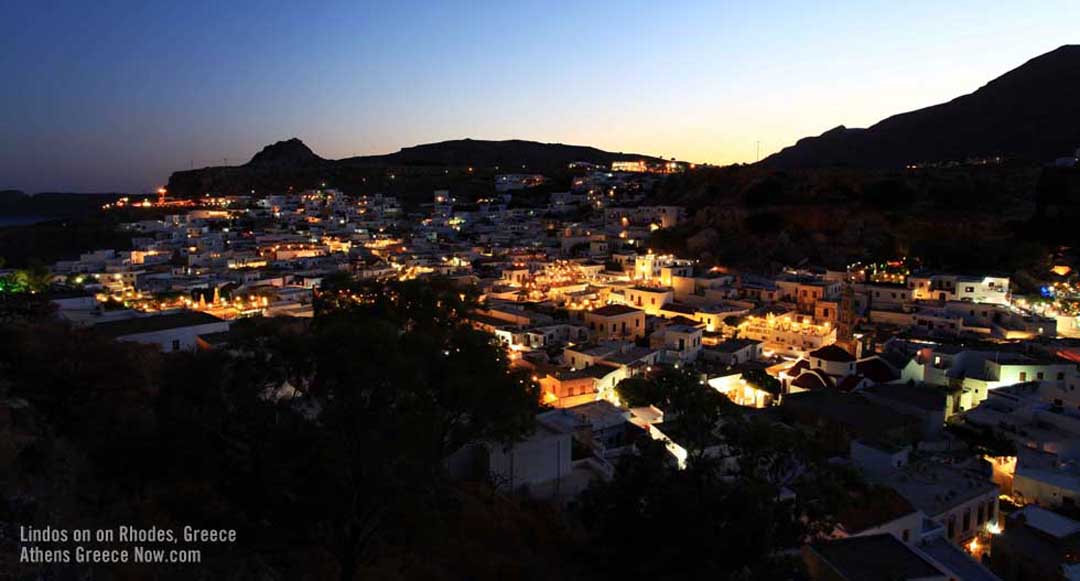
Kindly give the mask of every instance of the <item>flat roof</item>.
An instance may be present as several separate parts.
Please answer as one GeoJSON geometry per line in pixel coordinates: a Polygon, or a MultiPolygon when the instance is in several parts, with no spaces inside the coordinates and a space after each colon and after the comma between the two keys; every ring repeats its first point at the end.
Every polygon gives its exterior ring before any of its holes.
{"type": "Polygon", "coordinates": [[[932,558],[946,567],[965,581],[1000,581],[1000,578],[993,574],[982,565],[973,559],[956,545],[942,537],[938,537],[933,540],[920,545],[920,549],[932,558]]]}
{"type": "Polygon", "coordinates": [[[937,566],[891,534],[874,535],[851,537],[829,542],[813,544],[812,549],[829,565],[847,579],[891,579],[900,580],[945,577],[945,573],[937,566]]]}
{"type": "Polygon", "coordinates": [[[598,380],[602,379],[619,370],[619,367],[597,363],[598,364],[588,366],[578,371],[584,375],[598,380]]]}
{"type": "Polygon", "coordinates": [[[194,311],[183,311],[183,312],[105,322],[94,325],[93,330],[113,338],[179,328],[225,322],[224,320],[204,312],[194,311]]]}
{"type": "Polygon", "coordinates": [[[656,352],[656,350],[649,348],[635,346],[624,352],[619,352],[603,358],[609,362],[627,365],[641,360],[656,352]]]}
{"type": "Polygon", "coordinates": [[[983,476],[955,467],[933,462],[915,462],[883,479],[885,483],[895,489],[906,498],[916,507],[932,518],[980,496],[998,492],[998,485],[983,476]]]}
{"type": "Polygon", "coordinates": [[[883,404],[876,403],[861,395],[853,393],[842,393],[827,389],[788,394],[779,408],[782,413],[793,413],[797,415],[809,415],[815,418],[824,419],[844,425],[861,437],[876,436],[893,429],[915,426],[917,420],[894,410],[883,404]]]}
{"type": "Polygon", "coordinates": [[[1080,532],[1080,522],[1061,515],[1036,505],[1028,505],[1009,516],[1010,520],[1023,516],[1028,526],[1057,538],[1063,538],[1080,532]]]}
{"type": "Polygon", "coordinates": [[[631,288],[633,290],[641,292],[658,293],[669,293],[674,291],[669,287],[654,287],[642,286],[638,285],[631,288]]]}
{"type": "Polygon", "coordinates": [[[596,309],[590,312],[591,314],[604,317],[616,316],[639,312],[644,312],[629,306],[624,305],[612,304],[596,309]]]}
{"type": "Polygon", "coordinates": [[[595,427],[605,428],[615,426],[628,421],[631,415],[630,412],[619,407],[606,400],[598,400],[566,408],[580,415],[585,418],[595,427]]]}
{"type": "Polygon", "coordinates": [[[884,398],[893,401],[909,404],[928,411],[944,411],[946,406],[946,389],[923,384],[908,385],[904,384],[879,384],[865,389],[866,393],[884,398]]]}
{"type": "Polygon", "coordinates": [[[692,315],[698,311],[693,307],[677,303],[669,303],[662,306],[660,310],[692,315]]]}
{"type": "Polygon", "coordinates": [[[467,315],[468,319],[477,323],[488,325],[495,327],[516,327],[521,326],[516,323],[495,317],[474,312],[467,315]]]}
{"type": "Polygon", "coordinates": [[[761,344],[761,342],[742,338],[731,338],[710,347],[713,350],[726,353],[733,353],[753,345],[761,344]]]}
{"type": "Polygon", "coordinates": [[[914,507],[901,495],[888,487],[874,486],[867,490],[852,494],[849,500],[836,517],[849,534],[856,534],[871,528],[881,526],[915,512],[914,507]]]}

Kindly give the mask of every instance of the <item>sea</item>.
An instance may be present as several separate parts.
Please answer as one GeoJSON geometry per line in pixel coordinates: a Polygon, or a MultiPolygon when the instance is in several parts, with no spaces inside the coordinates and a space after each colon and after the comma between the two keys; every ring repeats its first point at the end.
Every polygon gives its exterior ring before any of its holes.
{"type": "Polygon", "coordinates": [[[55,218],[39,216],[22,216],[24,215],[8,216],[0,215],[0,227],[29,225],[50,220],[55,218]]]}

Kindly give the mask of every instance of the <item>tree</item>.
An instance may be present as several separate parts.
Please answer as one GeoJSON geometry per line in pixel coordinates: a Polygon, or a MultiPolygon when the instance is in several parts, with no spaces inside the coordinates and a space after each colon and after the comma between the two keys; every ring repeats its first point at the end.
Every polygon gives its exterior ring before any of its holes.
{"type": "Polygon", "coordinates": [[[780,394],[782,386],[779,380],[772,376],[762,369],[756,368],[746,370],[742,374],[742,378],[749,384],[760,390],[763,390],[773,394],[780,394]]]}
{"type": "Polygon", "coordinates": [[[603,541],[591,544],[589,558],[595,577],[616,579],[635,578],[689,579],[772,578],[790,578],[799,570],[794,559],[777,556],[778,551],[796,545],[802,528],[789,504],[777,501],[774,490],[759,481],[728,480],[715,462],[702,462],[679,471],[666,460],[667,451],[658,441],[642,441],[639,454],[625,456],[611,482],[595,484],[582,495],[580,518],[592,536],[603,541]]]}
{"type": "Polygon", "coordinates": [[[685,369],[667,368],[651,376],[624,379],[615,387],[619,398],[632,407],[654,405],[665,412],[665,421],[678,422],[680,443],[687,451],[689,462],[701,460],[706,450],[717,442],[715,431],[723,415],[734,407],[728,398],[708,386],[695,374],[685,369]]]}
{"type": "MultiPolygon", "coordinates": [[[[509,443],[530,433],[538,407],[538,387],[522,374],[509,368],[505,350],[488,335],[468,326],[469,293],[441,282],[412,281],[371,288],[371,301],[347,302],[326,309],[312,321],[254,319],[238,323],[227,350],[165,355],[140,344],[106,341],[92,332],[53,324],[22,323],[0,329],[0,367],[11,380],[12,395],[26,399],[56,437],[19,456],[19,482],[57,481],[68,473],[78,484],[47,498],[49,511],[26,522],[46,524],[63,506],[70,521],[109,528],[119,521],[144,525],[172,523],[239,528],[241,542],[236,548],[207,548],[205,575],[217,579],[269,570],[279,577],[301,569],[316,577],[367,578],[364,570],[394,570],[394,562],[421,562],[437,550],[445,563],[458,557],[441,552],[453,535],[461,536],[462,503],[475,502],[474,495],[448,479],[442,463],[453,451],[472,442],[509,443]],[[286,381],[297,389],[289,398],[272,397],[286,381]]],[[[526,523],[533,509],[524,506],[519,513],[526,523]]],[[[517,552],[526,556],[524,534],[517,552]]]]}

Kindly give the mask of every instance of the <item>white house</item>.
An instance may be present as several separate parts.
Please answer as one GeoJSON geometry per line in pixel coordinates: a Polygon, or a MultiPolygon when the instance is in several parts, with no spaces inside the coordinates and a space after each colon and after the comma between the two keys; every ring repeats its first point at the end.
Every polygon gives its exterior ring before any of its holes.
{"type": "Polygon", "coordinates": [[[100,323],[92,327],[95,331],[119,341],[130,341],[158,346],[164,352],[191,351],[196,349],[198,336],[229,331],[230,326],[229,322],[209,314],[196,311],[182,311],[184,312],[141,317],[100,323]]]}

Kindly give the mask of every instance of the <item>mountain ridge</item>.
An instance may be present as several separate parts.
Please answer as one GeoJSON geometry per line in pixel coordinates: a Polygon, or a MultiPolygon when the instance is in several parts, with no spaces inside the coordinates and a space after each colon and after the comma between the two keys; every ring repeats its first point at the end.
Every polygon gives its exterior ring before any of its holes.
{"type": "Polygon", "coordinates": [[[1080,144],[1080,45],[1066,45],[1035,57],[985,84],[973,92],[939,104],[890,116],[866,128],[848,128],[841,125],[819,135],[804,138],[761,161],[761,166],[778,169],[792,169],[839,166],[887,169],[918,163],[961,161],[972,158],[1001,156],[1041,162],[1072,154],[1080,144]]]}
{"type": "Polygon", "coordinates": [[[397,167],[415,168],[418,173],[424,168],[502,168],[508,171],[544,171],[565,170],[568,164],[575,161],[584,161],[606,165],[618,160],[642,160],[658,162],[663,158],[642,154],[606,151],[590,146],[548,143],[517,139],[509,140],[480,140],[468,138],[423,144],[402,148],[392,153],[349,157],[336,160],[322,158],[298,138],[294,137],[265,146],[246,163],[238,166],[216,166],[174,172],[170,177],[167,188],[173,195],[188,196],[216,193],[223,194],[247,192],[253,189],[261,191],[316,187],[328,181],[338,187],[384,184],[379,170],[397,167]]]}

